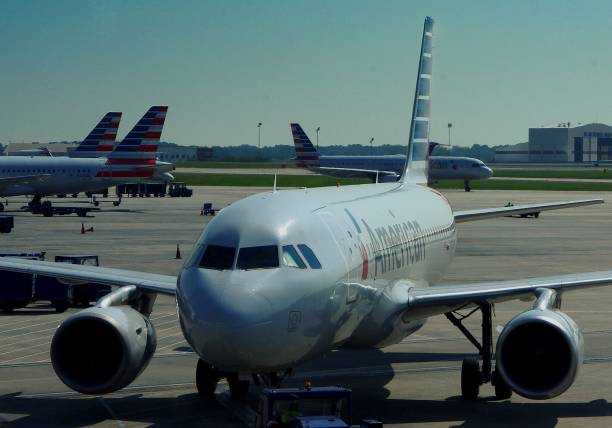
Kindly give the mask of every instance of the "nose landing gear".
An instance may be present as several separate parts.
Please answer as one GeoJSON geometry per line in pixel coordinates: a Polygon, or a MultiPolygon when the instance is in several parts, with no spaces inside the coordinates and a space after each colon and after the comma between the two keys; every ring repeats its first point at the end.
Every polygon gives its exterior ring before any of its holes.
{"type": "Polygon", "coordinates": [[[227,380],[232,399],[237,400],[243,400],[247,398],[249,387],[249,381],[240,379],[238,373],[229,373],[223,372],[199,358],[196,369],[196,386],[199,394],[207,398],[213,398],[218,383],[223,377],[227,380]]]}

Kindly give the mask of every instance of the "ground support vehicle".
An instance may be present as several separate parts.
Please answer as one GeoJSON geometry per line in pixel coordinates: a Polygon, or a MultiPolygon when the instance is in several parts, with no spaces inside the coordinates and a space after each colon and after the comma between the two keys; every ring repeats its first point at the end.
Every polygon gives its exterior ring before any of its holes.
{"type": "Polygon", "coordinates": [[[150,183],[127,183],[116,186],[116,195],[120,198],[124,195],[135,197],[166,197],[166,182],[152,182],[150,183]]]}
{"type": "MultiPolygon", "coordinates": [[[[57,312],[62,312],[71,306],[88,306],[91,302],[95,302],[103,296],[111,292],[111,287],[107,285],[103,285],[92,283],[81,283],[70,281],[64,282],[54,278],[38,276],[35,281],[34,301],[48,300],[55,308],[57,312]]],[[[55,257],[55,262],[67,263],[84,265],[99,266],[99,260],[97,255],[59,255],[55,257]]]]}
{"type": "Polygon", "coordinates": [[[172,182],[169,187],[168,194],[172,197],[190,197],[193,195],[193,191],[190,187],[189,189],[184,182],[172,182]]]}
{"type": "Polygon", "coordinates": [[[0,233],[10,233],[14,226],[14,217],[12,216],[2,215],[4,216],[0,216],[0,233]]]}
{"type": "MultiPolygon", "coordinates": [[[[343,387],[308,387],[304,388],[297,388],[263,389],[261,393],[257,426],[259,428],[279,427],[298,428],[314,427],[319,428],[345,428],[351,426],[351,390],[343,387]]],[[[382,423],[375,421],[363,421],[360,426],[373,427],[382,427],[382,423]]]]}
{"type": "Polygon", "coordinates": [[[205,202],[202,207],[201,214],[202,215],[209,215],[214,216],[215,214],[218,210],[213,207],[212,203],[208,202],[205,202]]]}
{"type": "MultiPolygon", "coordinates": [[[[25,307],[32,301],[34,293],[34,276],[30,274],[11,272],[0,272],[0,309],[4,312],[11,312],[15,309],[25,307]]],[[[45,254],[43,251],[36,253],[0,253],[0,257],[7,257],[22,258],[32,260],[44,260],[45,254]]]]}

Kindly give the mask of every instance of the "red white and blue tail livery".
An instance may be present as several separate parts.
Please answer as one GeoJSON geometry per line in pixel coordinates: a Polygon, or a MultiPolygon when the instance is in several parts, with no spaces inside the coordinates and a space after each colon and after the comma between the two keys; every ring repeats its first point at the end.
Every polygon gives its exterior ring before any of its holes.
{"type": "Polygon", "coordinates": [[[320,166],[320,157],[319,153],[302,128],[298,123],[292,123],[291,127],[296,153],[296,166],[302,168],[316,168],[320,166]]]}
{"type": "Polygon", "coordinates": [[[166,106],[153,106],[147,112],[109,155],[106,164],[114,167],[108,171],[99,172],[102,176],[121,177],[152,177],[154,174],[154,168],[156,164],[156,155],[162,132],[168,107],[166,106]],[[125,168],[117,168],[114,166],[125,167],[125,168]]]}
{"type": "Polygon", "coordinates": [[[114,149],[118,129],[122,114],[121,112],[107,112],[100,121],[75,150],[71,152],[70,157],[104,157],[114,149]]]}

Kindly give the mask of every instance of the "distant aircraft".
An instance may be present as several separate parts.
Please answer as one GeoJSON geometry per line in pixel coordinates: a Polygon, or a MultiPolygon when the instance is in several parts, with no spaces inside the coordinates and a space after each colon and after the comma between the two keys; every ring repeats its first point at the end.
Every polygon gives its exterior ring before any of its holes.
{"type": "Polygon", "coordinates": [[[122,114],[121,112],[108,112],[80,144],[73,150],[68,155],[73,158],[92,158],[105,157],[113,151],[118,130],[122,114]]]}
{"type": "MultiPolygon", "coordinates": [[[[360,156],[322,156],[298,123],[292,123],[291,127],[296,155],[295,161],[298,167],[305,168],[321,174],[339,177],[364,177],[381,182],[393,182],[398,180],[405,168],[406,160],[406,155],[360,156]]],[[[431,156],[429,159],[430,183],[436,182],[440,180],[464,180],[464,190],[471,191],[470,181],[489,178],[492,174],[492,170],[481,161],[477,159],[466,157],[444,156],[431,156]]]]}
{"type": "MultiPolygon", "coordinates": [[[[106,157],[114,150],[117,131],[121,120],[122,112],[108,112],[82,142],[73,150],[68,155],[73,158],[95,158],[106,157]]],[[[174,177],[170,172],[175,169],[174,164],[157,160],[155,164],[156,166],[156,173],[151,179],[168,182],[173,181],[174,177]]]]}
{"type": "Polygon", "coordinates": [[[224,208],[207,225],[177,277],[90,266],[0,258],[0,270],[121,286],[96,304],[63,320],[52,338],[50,355],[54,371],[67,386],[84,394],[105,394],[126,387],[144,370],[156,349],[156,332],[149,318],[157,293],[175,295],[181,330],[197,356],[196,385],[200,393],[211,397],[220,378],[227,378],[232,396],[245,396],[251,378],[265,385],[278,385],[294,368],[342,346],[371,348],[393,345],[421,328],[429,317],[444,314],[477,347],[480,356],[465,358],[461,373],[461,388],[464,398],[476,399],[481,385],[492,381],[497,398],[508,398],[513,391],[529,399],[548,399],[559,395],[572,386],[583,358],[583,335],[573,320],[560,310],[567,291],[612,284],[612,271],[585,273],[505,281],[436,285],[449,265],[457,245],[457,223],[604,202],[589,200],[453,211],[444,195],[427,186],[429,118],[433,19],[425,19],[413,112],[408,142],[408,162],[398,182],[273,191],[253,195],[224,208]],[[493,305],[499,301],[536,299],[533,307],[517,315],[502,328],[494,354],[492,327],[493,305]],[[477,311],[482,313],[482,343],[469,332],[461,321],[477,311]]]}
{"type": "MultiPolygon", "coordinates": [[[[33,195],[30,206],[39,206],[42,197],[59,194],[66,194],[98,190],[131,180],[140,180],[149,179],[160,172],[156,169],[156,160],[155,156],[163,127],[167,110],[167,106],[153,106],[106,158],[79,158],[42,156],[0,156],[0,196],[33,195]]],[[[0,211],[4,211],[4,205],[0,202],[0,211]]]]}

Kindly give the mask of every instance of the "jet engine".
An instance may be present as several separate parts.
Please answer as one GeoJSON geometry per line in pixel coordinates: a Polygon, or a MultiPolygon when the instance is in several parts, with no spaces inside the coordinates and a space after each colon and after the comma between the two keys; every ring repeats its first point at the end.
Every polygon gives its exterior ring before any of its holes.
{"type": "Polygon", "coordinates": [[[54,370],[58,376],[68,387],[85,394],[99,394],[113,392],[128,385],[146,368],[156,348],[157,342],[155,330],[148,318],[128,305],[102,307],[96,306],[79,312],[63,321],[53,337],[51,345],[51,358],[54,370]]]}
{"type": "Polygon", "coordinates": [[[566,313],[540,306],[520,314],[506,325],[498,339],[496,351],[496,368],[503,379],[516,393],[530,399],[547,399],[555,397],[563,393],[573,384],[583,360],[583,336],[576,324],[566,313]]]}

